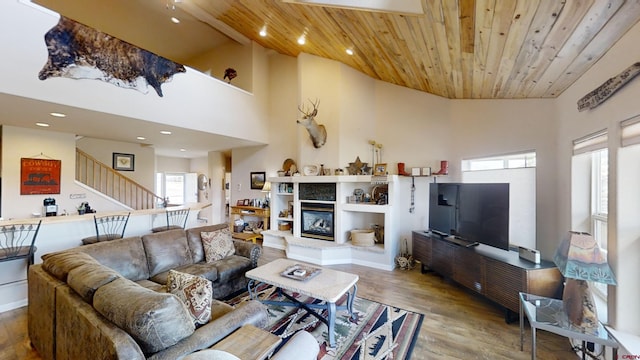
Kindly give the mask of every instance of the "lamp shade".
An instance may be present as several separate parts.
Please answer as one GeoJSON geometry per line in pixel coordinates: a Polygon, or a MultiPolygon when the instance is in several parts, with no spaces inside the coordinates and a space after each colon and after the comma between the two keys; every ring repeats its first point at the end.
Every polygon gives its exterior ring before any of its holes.
{"type": "Polygon", "coordinates": [[[590,234],[582,232],[569,232],[569,236],[565,237],[557,249],[554,258],[555,263],[564,277],[582,280],[592,281],[612,285],[616,285],[615,277],[607,262],[607,252],[601,248],[590,234]]]}
{"type": "Polygon", "coordinates": [[[270,181],[265,181],[263,187],[261,191],[264,192],[270,192],[271,190],[271,185],[270,181]]]}

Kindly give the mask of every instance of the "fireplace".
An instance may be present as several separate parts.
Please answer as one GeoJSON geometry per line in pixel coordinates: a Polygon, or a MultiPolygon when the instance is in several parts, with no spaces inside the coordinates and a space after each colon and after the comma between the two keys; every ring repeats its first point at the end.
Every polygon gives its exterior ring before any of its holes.
{"type": "Polygon", "coordinates": [[[301,202],[301,236],[323,240],[334,241],[334,204],[319,203],[301,202]]]}

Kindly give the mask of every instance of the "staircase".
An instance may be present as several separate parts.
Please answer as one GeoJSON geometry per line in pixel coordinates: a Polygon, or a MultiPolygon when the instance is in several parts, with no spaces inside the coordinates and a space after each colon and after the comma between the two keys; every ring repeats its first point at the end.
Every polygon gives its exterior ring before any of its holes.
{"type": "Polygon", "coordinates": [[[76,147],[76,180],[131,208],[136,210],[151,209],[155,208],[157,203],[162,203],[163,199],[141,185],[114,170],[109,166],[97,160],[76,147]]]}

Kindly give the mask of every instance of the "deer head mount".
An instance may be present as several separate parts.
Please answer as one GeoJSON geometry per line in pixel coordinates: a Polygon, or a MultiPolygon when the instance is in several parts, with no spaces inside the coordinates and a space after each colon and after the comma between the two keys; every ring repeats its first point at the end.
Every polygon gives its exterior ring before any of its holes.
{"type": "Polygon", "coordinates": [[[299,105],[298,109],[303,115],[301,120],[297,120],[297,123],[303,125],[307,130],[310,136],[312,141],[315,148],[320,148],[326,143],[327,133],[324,125],[320,125],[315,121],[315,117],[318,111],[319,101],[317,98],[315,103],[310,100],[309,101],[313,107],[312,111],[308,111],[303,105],[302,109],[299,105]]]}

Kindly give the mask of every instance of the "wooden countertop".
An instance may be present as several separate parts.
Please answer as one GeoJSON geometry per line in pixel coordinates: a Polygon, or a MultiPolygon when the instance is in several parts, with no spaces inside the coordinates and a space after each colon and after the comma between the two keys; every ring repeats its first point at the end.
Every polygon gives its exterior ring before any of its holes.
{"type": "Polygon", "coordinates": [[[132,217],[133,216],[156,214],[163,214],[168,209],[172,210],[185,209],[187,208],[195,211],[199,211],[212,205],[209,203],[191,203],[179,206],[170,206],[166,208],[161,208],[138,210],[104,211],[106,212],[89,213],[82,215],[75,214],[71,215],[64,215],[45,217],[39,217],[16,219],[0,220],[0,226],[11,225],[16,224],[31,223],[41,218],[43,224],[59,223],[81,221],[93,220],[93,215],[102,216],[126,214],[130,212],[132,217]]]}

